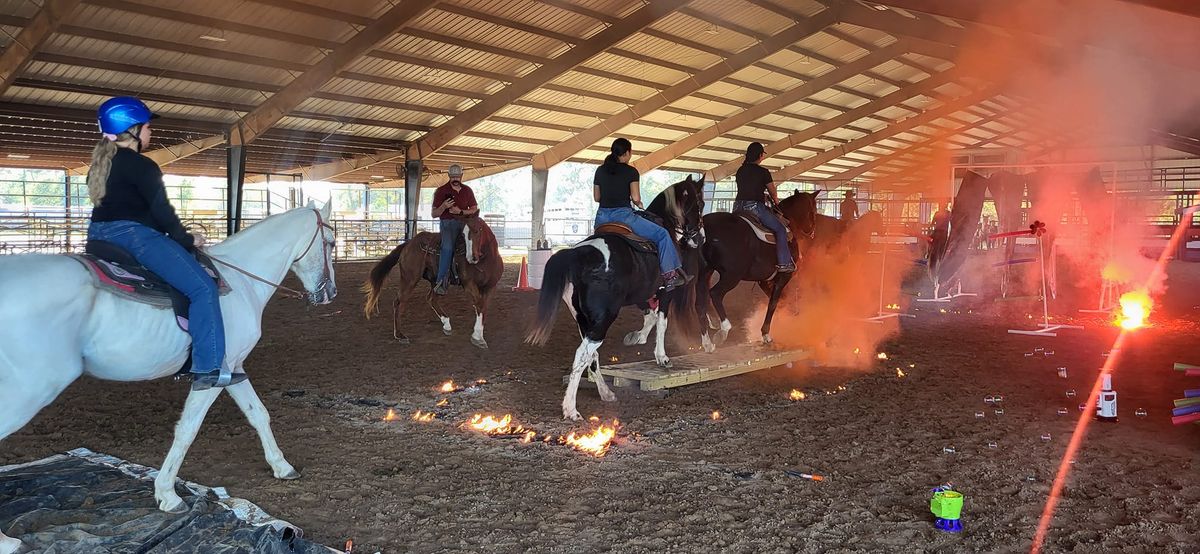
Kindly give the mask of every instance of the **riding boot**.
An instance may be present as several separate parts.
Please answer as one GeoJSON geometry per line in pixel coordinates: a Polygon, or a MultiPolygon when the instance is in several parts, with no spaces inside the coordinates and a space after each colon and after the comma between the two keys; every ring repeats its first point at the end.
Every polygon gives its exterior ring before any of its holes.
{"type": "Polygon", "coordinates": [[[664,283],[662,287],[664,292],[668,292],[686,283],[690,280],[681,269],[676,269],[662,275],[664,283]]]}
{"type": "Polygon", "coordinates": [[[438,282],[433,291],[435,294],[443,296],[447,294],[447,284],[445,280],[438,282]]]}

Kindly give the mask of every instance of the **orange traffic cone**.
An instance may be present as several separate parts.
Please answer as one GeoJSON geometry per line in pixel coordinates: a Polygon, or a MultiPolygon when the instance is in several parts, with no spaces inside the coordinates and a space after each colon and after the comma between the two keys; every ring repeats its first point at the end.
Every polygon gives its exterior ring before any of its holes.
{"type": "Polygon", "coordinates": [[[526,257],[522,257],[522,258],[517,285],[512,288],[513,291],[531,291],[536,289],[529,286],[528,279],[528,270],[526,257]]]}

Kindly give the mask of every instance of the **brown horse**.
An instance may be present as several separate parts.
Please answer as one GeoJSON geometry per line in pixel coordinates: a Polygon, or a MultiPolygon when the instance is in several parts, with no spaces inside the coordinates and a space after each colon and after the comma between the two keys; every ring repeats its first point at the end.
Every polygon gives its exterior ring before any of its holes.
{"type": "MultiPolygon", "coordinates": [[[[401,279],[393,305],[393,336],[403,344],[408,344],[411,340],[398,330],[398,326],[405,299],[421,279],[428,281],[431,287],[428,297],[429,303],[442,324],[444,334],[451,335],[450,319],[441,308],[439,296],[432,292],[439,259],[440,237],[438,233],[422,232],[410,241],[401,244],[374,266],[362,288],[367,294],[363,312],[368,319],[378,311],[378,305],[383,283],[393,266],[399,265],[401,279]]],[[[462,252],[456,249],[453,270],[457,271],[462,286],[471,297],[476,316],[471,343],[480,348],[488,347],[483,335],[483,324],[490,297],[500,279],[504,269],[497,239],[482,217],[474,216],[465,220],[463,235],[465,246],[462,252]]]]}

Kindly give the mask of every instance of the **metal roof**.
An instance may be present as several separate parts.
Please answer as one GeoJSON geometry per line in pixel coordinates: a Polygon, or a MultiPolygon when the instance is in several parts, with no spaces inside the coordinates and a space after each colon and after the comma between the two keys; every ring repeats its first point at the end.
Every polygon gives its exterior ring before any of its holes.
{"type": "MultiPolygon", "coordinates": [[[[955,68],[965,32],[991,33],[996,24],[941,9],[935,0],[694,0],[558,72],[443,142],[425,159],[427,172],[441,172],[452,162],[477,170],[530,160],[557,147],[572,161],[598,161],[616,134],[631,139],[639,156],[670,148],[673,156],[661,166],[697,171],[714,169],[739,158],[749,140],[787,145],[773,152],[767,166],[786,167],[843,145],[857,146],[796,176],[811,178],[836,177],[848,168],[891,156],[857,178],[881,177],[912,164],[936,140],[963,147],[1044,148],[1062,138],[1037,126],[1023,99],[999,90],[961,108],[953,103],[991,83],[957,75],[936,88],[891,101],[890,97],[955,68]],[[831,23],[766,49],[767,41],[797,26],[831,14],[831,23]],[[611,118],[622,122],[571,150],[561,146],[611,118]],[[841,68],[854,69],[823,89],[788,94],[841,68]],[[757,117],[739,119],[739,114],[782,96],[791,101],[757,117]],[[896,48],[896,55],[862,68],[852,64],[884,48],[896,48]],[[898,132],[894,126],[921,113],[947,112],[898,132]],[[708,139],[673,152],[681,140],[712,134],[708,139]],[[642,104],[654,106],[625,120],[621,115],[642,104]],[[827,129],[817,127],[835,119],[841,122],[827,129]]],[[[155,126],[155,147],[190,142],[224,132],[393,9],[392,0],[340,0],[335,4],[313,0],[84,0],[65,17],[0,93],[0,151],[30,156],[1,160],[6,165],[77,168],[86,164],[95,138],[93,108],[111,94],[137,94],[165,118],[155,126]]],[[[297,174],[303,168],[401,150],[460,120],[477,105],[537,76],[539,67],[556,67],[571,50],[583,47],[643,8],[641,0],[442,0],[428,8],[315,87],[248,147],[248,173],[297,174]]],[[[0,0],[0,46],[8,47],[43,4],[29,0],[0,0]]],[[[172,162],[166,172],[223,176],[224,156],[218,147],[172,162]]],[[[386,161],[333,175],[335,181],[370,182],[402,175],[403,157],[388,155],[386,161]]],[[[1180,149],[1200,141],[1179,129],[1163,129],[1163,137],[1180,149]]],[[[1193,14],[1173,14],[1194,24],[1193,14]]]]}

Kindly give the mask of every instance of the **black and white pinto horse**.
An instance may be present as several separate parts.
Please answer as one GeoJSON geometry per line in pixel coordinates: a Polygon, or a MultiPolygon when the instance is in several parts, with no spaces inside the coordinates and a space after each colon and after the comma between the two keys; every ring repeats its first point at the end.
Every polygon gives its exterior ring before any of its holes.
{"type": "MultiPolygon", "coordinates": [[[[661,277],[657,254],[653,251],[636,246],[620,234],[600,228],[592,236],[570,248],[555,253],[546,264],[535,323],[525,341],[542,346],[548,342],[560,301],[566,302],[578,326],[581,342],[576,352],[562,405],[564,418],[578,421],[581,417],[576,407],[576,395],[583,371],[587,367],[596,383],[602,401],[615,401],[616,397],[605,383],[600,371],[598,350],[622,307],[635,304],[645,310],[643,329],[625,336],[625,344],[644,343],[651,329],[657,327],[655,359],[660,366],[670,366],[664,343],[669,307],[678,295],[686,295],[688,286],[682,286],[665,293],[661,291],[661,277]]],[[[673,242],[683,249],[697,249],[702,242],[701,215],[704,203],[702,193],[703,181],[689,178],[673,184],[656,197],[647,209],[670,232],[673,242]]]]}
{"type": "MultiPolygon", "coordinates": [[[[696,280],[695,308],[699,321],[702,345],[706,352],[713,352],[717,345],[725,340],[732,327],[723,302],[725,296],[742,281],[756,281],[768,298],[767,309],[761,329],[763,343],[771,343],[770,328],[772,319],[782,292],[793,274],[776,271],[777,258],[775,247],[759,237],[751,225],[736,213],[714,212],[703,217],[706,240],[701,250],[703,263],[696,280]],[[708,304],[710,299],[720,319],[719,325],[713,325],[708,315],[708,304]],[[710,288],[709,282],[714,271],[720,274],[718,282],[710,288]],[[717,331],[715,339],[709,337],[709,327],[717,331]]],[[[780,201],[779,207],[794,235],[812,237],[816,228],[816,198],[820,191],[808,193],[798,191],[780,201]]],[[[795,261],[800,262],[799,251],[794,243],[791,248],[795,261]]],[[[785,236],[775,240],[786,240],[785,236]]]]}

